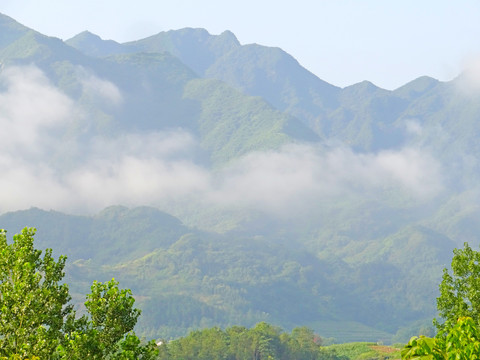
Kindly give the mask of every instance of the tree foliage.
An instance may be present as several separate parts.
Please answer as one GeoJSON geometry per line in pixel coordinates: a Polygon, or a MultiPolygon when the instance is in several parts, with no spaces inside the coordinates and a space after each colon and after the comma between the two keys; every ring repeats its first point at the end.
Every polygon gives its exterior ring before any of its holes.
{"type": "Polygon", "coordinates": [[[105,283],[95,281],[85,303],[87,314],[77,318],[70,300],[68,285],[61,282],[64,276],[65,256],[61,256],[56,262],[52,255],[52,249],[46,249],[42,257],[42,251],[34,248],[35,228],[24,228],[22,233],[14,236],[12,244],[8,244],[5,230],[0,230],[0,358],[9,359],[87,359],[153,359],[157,352],[153,342],[143,345],[132,331],[141,312],[134,308],[134,301],[130,290],[120,290],[115,279],[105,283]]]}
{"type": "Polygon", "coordinates": [[[480,321],[480,252],[472,250],[466,242],[463,249],[455,249],[453,258],[451,263],[452,275],[450,275],[447,269],[444,269],[443,275],[443,279],[439,287],[440,291],[440,295],[437,299],[437,308],[443,323],[441,323],[437,320],[433,320],[441,334],[446,329],[453,327],[456,323],[459,317],[471,317],[478,325],[480,321]]]}
{"type": "Polygon", "coordinates": [[[466,242],[463,249],[455,249],[451,265],[452,275],[444,268],[443,279],[439,287],[440,295],[437,299],[437,307],[442,320],[434,319],[434,323],[437,327],[438,332],[435,338],[421,336],[412,338],[402,352],[402,359],[437,360],[437,359],[458,360],[480,359],[480,252],[472,250],[466,242]]]}
{"type": "Polygon", "coordinates": [[[333,352],[326,350],[320,346],[319,337],[315,336],[309,328],[295,328],[290,335],[279,328],[263,322],[250,329],[239,326],[230,327],[224,331],[218,328],[193,331],[187,336],[162,345],[161,353],[159,358],[163,360],[262,360],[333,360],[342,359],[333,352]]]}
{"type": "Polygon", "coordinates": [[[457,323],[448,332],[444,337],[429,338],[424,336],[416,337],[412,338],[402,351],[402,359],[435,360],[471,360],[480,359],[480,332],[479,328],[473,319],[469,317],[463,317],[458,319],[457,323]]]}

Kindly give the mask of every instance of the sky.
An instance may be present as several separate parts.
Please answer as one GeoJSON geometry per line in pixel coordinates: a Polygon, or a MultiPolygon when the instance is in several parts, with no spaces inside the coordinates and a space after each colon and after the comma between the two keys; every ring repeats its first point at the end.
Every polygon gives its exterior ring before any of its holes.
{"type": "Polygon", "coordinates": [[[65,40],[87,29],[103,38],[123,42],[140,39],[159,32],[187,27],[199,27],[207,29],[211,34],[219,34],[225,30],[231,30],[242,44],[257,43],[262,45],[279,47],[292,55],[306,68],[322,79],[334,85],[343,87],[367,80],[385,89],[394,89],[420,76],[427,75],[443,81],[451,80],[480,55],[480,0],[421,0],[388,1],[380,0],[314,0],[261,0],[226,1],[222,0],[81,0],[0,0],[0,12],[46,35],[58,37],[65,40]]]}

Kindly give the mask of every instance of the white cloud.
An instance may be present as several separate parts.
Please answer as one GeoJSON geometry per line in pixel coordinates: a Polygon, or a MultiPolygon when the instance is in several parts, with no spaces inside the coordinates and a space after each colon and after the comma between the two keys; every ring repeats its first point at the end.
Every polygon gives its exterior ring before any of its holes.
{"type": "Polygon", "coordinates": [[[375,156],[375,168],[378,168],[379,172],[384,172],[391,182],[400,185],[406,190],[413,193],[419,197],[429,197],[435,195],[443,189],[442,180],[441,166],[433,157],[426,153],[413,148],[406,148],[397,152],[389,151],[383,152],[375,156]]]}
{"type": "Polygon", "coordinates": [[[14,161],[2,159],[0,163],[3,169],[0,178],[0,211],[3,212],[29,208],[33,206],[48,209],[56,208],[64,204],[67,200],[71,198],[71,189],[63,186],[59,183],[57,175],[52,169],[44,165],[37,165],[30,163],[23,163],[16,158],[14,161]]]}
{"type": "Polygon", "coordinates": [[[423,127],[422,126],[417,120],[413,119],[409,119],[405,121],[405,128],[407,132],[407,133],[418,136],[422,135],[423,131],[423,127]]]}
{"type": "Polygon", "coordinates": [[[82,84],[84,93],[98,101],[99,99],[105,101],[110,104],[115,106],[120,105],[123,101],[123,97],[118,87],[113,83],[107,80],[99,78],[92,73],[88,71],[82,67],[77,67],[77,76],[81,84],[82,84]]]}
{"type": "Polygon", "coordinates": [[[209,175],[208,171],[190,162],[175,161],[171,162],[161,159],[146,159],[130,156],[126,156],[117,161],[98,161],[94,164],[88,164],[84,167],[77,169],[66,176],[66,182],[76,197],[77,207],[81,208],[82,201],[88,210],[96,211],[112,204],[137,205],[156,205],[167,200],[176,200],[180,198],[208,188],[209,175]]]}
{"type": "Polygon", "coordinates": [[[477,96],[480,91],[480,55],[477,54],[476,56],[472,56],[465,61],[462,74],[456,79],[456,84],[461,93],[465,95],[473,95],[477,96]]]}
{"type": "Polygon", "coordinates": [[[281,215],[292,214],[302,208],[313,206],[324,199],[339,199],[349,194],[381,194],[387,188],[424,199],[434,196],[443,190],[442,167],[428,152],[414,148],[405,148],[401,150],[359,154],[346,147],[323,148],[310,145],[289,145],[277,151],[253,152],[223,169],[214,171],[195,163],[195,156],[199,151],[199,145],[193,135],[183,131],[124,134],[115,138],[97,137],[88,140],[87,144],[71,143],[70,148],[78,147],[82,155],[81,163],[71,163],[66,167],[58,164],[45,153],[47,149],[65,147],[62,139],[52,135],[58,127],[62,127],[77,116],[77,105],[53,86],[38,69],[31,67],[6,69],[0,75],[0,125],[5,131],[0,147],[0,213],[34,206],[70,212],[96,212],[109,205],[124,204],[129,206],[166,204],[187,205],[193,202],[202,206],[246,207],[281,215]]]}
{"type": "Polygon", "coordinates": [[[282,213],[300,208],[306,204],[324,199],[341,198],[353,193],[368,194],[376,191],[379,195],[386,189],[393,189],[423,199],[435,196],[443,189],[440,164],[427,154],[409,147],[398,151],[387,151],[376,154],[358,154],[347,148],[336,148],[325,151],[309,145],[290,145],[277,152],[251,153],[223,172],[221,183],[212,193],[213,201],[229,204],[237,204],[282,213]]]}
{"type": "Polygon", "coordinates": [[[0,72],[0,125],[3,135],[0,144],[0,151],[5,152],[28,153],[38,153],[51,142],[50,130],[54,127],[65,123],[72,116],[74,105],[72,101],[53,86],[40,70],[32,66],[27,67],[13,67],[7,68],[0,72]]]}
{"type": "Polygon", "coordinates": [[[147,158],[155,157],[153,158],[187,157],[197,150],[198,145],[192,134],[181,130],[172,130],[168,131],[123,134],[113,138],[97,137],[93,138],[90,148],[95,157],[101,157],[109,159],[117,158],[128,155],[132,155],[147,158]]]}

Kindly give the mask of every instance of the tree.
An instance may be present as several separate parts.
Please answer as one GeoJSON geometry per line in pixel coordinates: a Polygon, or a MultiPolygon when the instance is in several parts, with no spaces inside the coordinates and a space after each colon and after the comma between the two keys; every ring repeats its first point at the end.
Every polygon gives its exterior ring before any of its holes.
{"type": "Polygon", "coordinates": [[[434,323],[441,334],[455,325],[460,317],[471,317],[478,326],[480,322],[480,253],[471,249],[469,245],[465,242],[464,249],[455,249],[453,258],[451,263],[452,275],[450,275],[447,269],[444,269],[442,282],[439,287],[440,295],[437,299],[437,308],[443,323],[434,318],[434,323]]]}
{"type": "Polygon", "coordinates": [[[279,336],[282,330],[265,322],[260,322],[249,332],[252,338],[252,359],[257,360],[266,360],[275,359],[280,346],[279,336]]]}
{"type": "Polygon", "coordinates": [[[34,248],[35,228],[24,228],[22,233],[14,236],[12,244],[8,244],[5,230],[0,230],[0,358],[11,359],[39,358],[44,359],[126,359],[153,359],[156,353],[153,341],[143,346],[133,332],[133,328],[140,313],[134,306],[134,300],[129,290],[120,290],[115,280],[105,283],[95,282],[85,304],[88,314],[77,318],[70,300],[68,285],[60,283],[64,276],[65,256],[61,256],[56,262],[52,256],[52,250],[47,248],[42,258],[42,251],[34,248]]]}
{"type": "Polygon", "coordinates": [[[222,360],[227,358],[228,346],[227,336],[225,332],[220,329],[215,327],[215,328],[200,330],[196,330],[191,332],[184,338],[171,343],[168,350],[171,359],[196,360],[222,360]]]}
{"type": "Polygon", "coordinates": [[[437,299],[437,308],[443,322],[433,319],[438,331],[436,337],[432,338],[423,336],[413,337],[402,351],[402,359],[430,359],[434,360],[441,359],[454,359],[459,360],[480,359],[480,253],[471,249],[466,242],[463,249],[455,249],[451,265],[452,275],[449,274],[448,270],[444,268],[442,281],[439,287],[440,295],[437,299]]]}
{"type": "Polygon", "coordinates": [[[463,317],[458,319],[456,325],[452,327],[444,337],[430,338],[423,336],[412,338],[402,351],[402,359],[435,360],[471,360],[480,359],[480,331],[477,325],[471,317],[463,317]]]}
{"type": "Polygon", "coordinates": [[[67,284],[58,284],[64,275],[63,270],[66,258],[61,256],[57,262],[54,261],[51,250],[46,250],[43,258],[40,250],[34,249],[33,244],[34,229],[24,229],[21,235],[15,235],[13,244],[7,245],[6,231],[0,230],[0,335],[0,355],[5,356],[17,354],[23,357],[35,355],[45,359],[54,352],[59,343],[66,320],[72,313],[72,306],[68,304],[70,298],[67,284]]]}
{"type": "Polygon", "coordinates": [[[304,327],[294,329],[291,336],[279,328],[266,323],[262,322],[250,329],[240,326],[234,326],[224,331],[218,328],[191,331],[186,337],[169,342],[162,350],[159,359],[170,360],[212,360],[216,359],[229,360],[292,360],[296,359],[307,360],[340,360],[333,351],[321,349],[320,345],[315,343],[315,336],[312,330],[304,327]]]}
{"type": "Polygon", "coordinates": [[[296,346],[297,352],[297,358],[304,360],[313,360],[318,358],[318,354],[320,350],[320,346],[315,343],[315,336],[314,331],[306,327],[297,327],[292,330],[292,334],[291,339],[298,345],[296,346]]]}

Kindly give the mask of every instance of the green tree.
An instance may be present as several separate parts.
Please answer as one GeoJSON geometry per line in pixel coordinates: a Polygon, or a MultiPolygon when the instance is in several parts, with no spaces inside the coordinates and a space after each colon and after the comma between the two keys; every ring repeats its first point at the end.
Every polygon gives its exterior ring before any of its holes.
{"type": "Polygon", "coordinates": [[[279,336],[282,331],[278,328],[273,326],[265,322],[259,322],[254,328],[249,331],[249,333],[252,339],[252,343],[251,347],[253,360],[273,360],[278,358],[278,353],[280,349],[280,343],[279,336]]]}
{"type": "Polygon", "coordinates": [[[228,351],[227,338],[225,332],[218,328],[210,328],[212,329],[199,330],[193,331],[186,337],[172,343],[169,349],[169,353],[173,359],[194,360],[224,360],[228,351]]]}
{"type": "Polygon", "coordinates": [[[252,346],[252,339],[247,328],[240,326],[234,326],[226,329],[226,333],[228,337],[229,349],[227,360],[249,360],[252,358],[250,350],[252,346]]]}
{"type": "Polygon", "coordinates": [[[435,318],[434,323],[439,331],[440,335],[446,330],[452,328],[460,317],[471,317],[478,325],[480,321],[480,252],[472,250],[466,242],[463,249],[455,249],[453,258],[451,263],[452,275],[450,275],[447,269],[444,269],[442,282],[439,287],[440,295],[437,299],[437,308],[443,324],[435,318]]]}
{"type": "Polygon", "coordinates": [[[211,360],[215,359],[222,360],[342,360],[347,358],[336,356],[335,352],[323,349],[316,342],[316,337],[310,329],[302,327],[294,329],[291,336],[278,328],[264,322],[261,322],[251,329],[239,326],[234,326],[223,331],[218,328],[191,331],[188,336],[172,341],[164,345],[158,359],[167,360],[211,360]]]}
{"type": "Polygon", "coordinates": [[[0,354],[7,357],[16,354],[22,357],[29,357],[33,355],[43,358],[48,358],[55,350],[63,336],[65,322],[73,312],[72,306],[68,304],[70,300],[68,285],[59,283],[64,275],[63,270],[66,258],[61,256],[57,262],[54,261],[51,250],[46,250],[42,258],[42,251],[34,249],[33,242],[34,229],[24,229],[22,233],[14,236],[13,244],[8,245],[5,231],[0,229],[0,335],[0,354]]]}
{"type": "Polygon", "coordinates": [[[313,360],[317,359],[320,350],[320,346],[315,343],[315,336],[314,331],[306,327],[297,327],[292,330],[291,342],[295,343],[296,353],[296,358],[304,360],[313,360]]]}
{"type": "Polygon", "coordinates": [[[435,338],[431,338],[423,336],[413,337],[402,351],[402,359],[440,359],[457,360],[480,359],[480,253],[471,249],[466,242],[463,249],[455,249],[451,265],[452,275],[449,274],[448,270],[444,269],[442,282],[439,287],[440,295],[437,299],[437,306],[441,321],[434,319],[438,332],[435,338]]]}
{"type": "Polygon", "coordinates": [[[19,358],[64,359],[153,359],[156,353],[154,342],[142,346],[139,340],[132,331],[140,312],[133,307],[134,300],[129,290],[120,290],[115,280],[105,283],[95,282],[85,304],[88,314],[77,319],[70,300],[68,285],[60,283],[64,276],[65,256],[61,256],[56,262],[53,257],[51,248],[46,250],[43,256],[41,251],[34,248],[35,228],[24,228],[22,233],[14,236],[12,244],[8,244],[5,230],[0,230],[0,358],[11,359],[19,358]]]}
{"type": "Polygon", "coordinates": [[[423,336],[412,338],[402,351],[402,359],[435,360],[471,360],[480,359],[480,332],[478,326],[472,318],[468,317],[463,317],[458,319],[457,323],[448,332],[445,337],[431,338],[423,336]]]}

